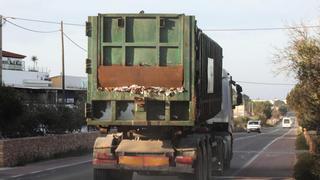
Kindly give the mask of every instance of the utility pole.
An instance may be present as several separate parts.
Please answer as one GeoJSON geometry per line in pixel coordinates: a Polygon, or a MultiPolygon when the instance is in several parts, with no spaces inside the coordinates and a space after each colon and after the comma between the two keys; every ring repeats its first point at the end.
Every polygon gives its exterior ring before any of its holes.
{"type": "Polygon", "coordinates": [[[62,51],[62,87],[63,99],[62,97],[63,101],[63,105],[65,105],[65,71],[64,56],[64,38],[63,25],[63,21],[61,21],[61,35],[62,51]]]}
{"type": "Polygon", "coordinates": [[[2,15],[0,15],[0,86],[1,86],[3,81],[2,80],[2,30],[3,24],[2,19],[2,15]]]}

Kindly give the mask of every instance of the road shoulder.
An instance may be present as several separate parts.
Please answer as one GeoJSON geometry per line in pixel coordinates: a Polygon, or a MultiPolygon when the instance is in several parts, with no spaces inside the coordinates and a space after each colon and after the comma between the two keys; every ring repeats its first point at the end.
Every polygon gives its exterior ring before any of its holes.
{"type": "Polygon", "coordinates": [[[92,158],[92,154],[87,155],[74,157],[72,157],[64,158],[38,162],[25,165],[26,166],[21,166],[9,168],[4,168],[0,169],[0,179],[5,179],[16,178],[24,176],[53,170],[63,168],[69,167],[82,164],[91,162],[92,158]]]}

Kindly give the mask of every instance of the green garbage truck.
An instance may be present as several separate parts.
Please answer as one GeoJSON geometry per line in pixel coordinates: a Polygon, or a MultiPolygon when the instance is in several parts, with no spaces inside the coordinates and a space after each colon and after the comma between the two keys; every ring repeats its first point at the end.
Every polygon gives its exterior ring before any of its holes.
{"type": "Polygon", "coordinates": [[[232,134],[233,124],[233,108],[242,103],[242,89],[222,66],[223,53],[219,44],[212,40],[198,27],[194,16],[181,14],[146,14],[142,12],[137,14],[99,14],[95,16],[89,16],[86,26],[86,34],[88,38],[88,57],[86,61],[86,71],[88,75],[88,86],[86,108],[86,117],[88,126],[97,126],[103,135],[96,139],[93,149],[94,180],[128,180],[132,178],[134,172],[144,175],[160,175],[175,174],[183,179],[206,180],[216,174],[221,174],[223,170],[231,166],[233,138],[232,134]]]}

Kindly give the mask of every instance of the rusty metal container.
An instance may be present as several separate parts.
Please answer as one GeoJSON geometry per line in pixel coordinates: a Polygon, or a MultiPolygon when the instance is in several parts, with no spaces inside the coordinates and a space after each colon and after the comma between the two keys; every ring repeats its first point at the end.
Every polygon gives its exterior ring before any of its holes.
{"type": "Polygon", "coordinates": [[[221,85],[222,51],[221,47],[204,34],[196,25],[195,17],[182,14],[142,14],[100,14],[96,16],[90,16],[86,25],[86,33],[88,37],[88,58],[86,62],[86,71],[88,75],[88,91],[86,109],[87,121],[89,125],[111,126],[193,126],[197,123],[205,121],[218,113],[221,107],[221,85]]]}

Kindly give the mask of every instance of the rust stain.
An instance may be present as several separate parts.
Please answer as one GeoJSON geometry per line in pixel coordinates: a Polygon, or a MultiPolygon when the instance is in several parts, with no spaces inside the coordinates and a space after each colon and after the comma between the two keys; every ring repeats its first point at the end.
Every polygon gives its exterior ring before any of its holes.
{"type": "Polygon", "coordinates": [[[183,86],[183,66],[150,67],[140,66],[99,66],[98,69],[98,80],[101,87],[114,87],[129,86],[135,84],[142,86],[155,86],[160,87],[175,88],[183,86]]]}

